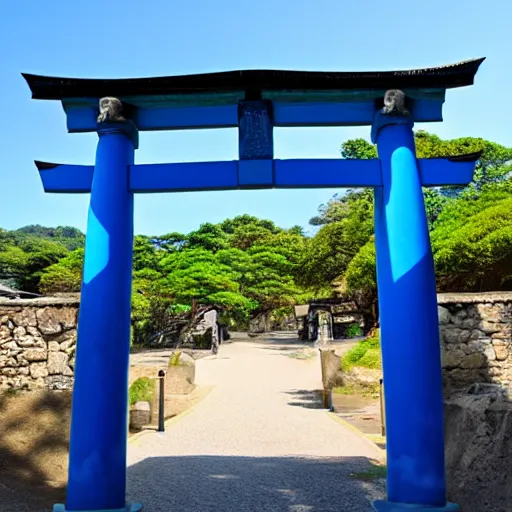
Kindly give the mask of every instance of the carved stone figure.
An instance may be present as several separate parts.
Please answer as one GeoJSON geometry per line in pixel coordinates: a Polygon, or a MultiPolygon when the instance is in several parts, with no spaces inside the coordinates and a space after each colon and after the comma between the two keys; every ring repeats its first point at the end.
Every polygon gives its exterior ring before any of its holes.
{"type": "Polygon", "coordinates": [[[405,104],[406,97],[404,91],[397,89],[392,89],[387,91],[386,92],[384,98],[384,106],[382,109],[382,113],[386,115],[404,116],[408,116],[411,114],[406,107],[405,104]]]}
{"type": "Polygon", "coordinates": [[[100,113],[97,119],[98,123],[109,122],[118,122],[127,120],[122,114],[123,110],[123,105],[121,101],[117,98],[113,97],[105,97],[100,99],[99,105],[99,109],[100,113]]]}

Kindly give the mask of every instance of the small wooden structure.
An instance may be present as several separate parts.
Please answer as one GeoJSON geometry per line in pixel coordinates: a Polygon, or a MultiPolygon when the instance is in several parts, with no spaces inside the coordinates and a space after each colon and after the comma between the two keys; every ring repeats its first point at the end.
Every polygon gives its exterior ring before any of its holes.
{"type": "Polygon", "coordinates": [[[351,325],[356,324],[363,328],[364,324],[363,314],[358,308],[355,302],[340,298],[328,298],[324,299],[316,299],[311,301],[306,305],[295,306],[294,310],[297,321],[299,325],[299,338],[303,340],[308,341],[323,343],[336,339],[340,339],[348,337],[348,329],[351,325]]]}

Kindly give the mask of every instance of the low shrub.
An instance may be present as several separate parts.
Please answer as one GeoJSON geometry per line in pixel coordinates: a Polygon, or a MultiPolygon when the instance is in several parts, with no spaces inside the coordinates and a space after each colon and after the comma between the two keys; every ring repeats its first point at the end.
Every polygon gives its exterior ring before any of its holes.
{"type": "Polygon", "coordinates": [[[152,402],[155,390],[155,381],[147,377],[141,377],[133,382],[129,389],[129,403],[130,407],[139,401],[143,401],[152,402]]]}
{"type": "Polygon", "coordinates": [[[347,329],[347,337],[349,338],[353,338],[360,337],[363,335],[363,331],[360,325],[356,323],[352,323],[347,329]]]}
{"type": "Polygon", "coordinates": [[[181,351],[177,350],[178,351],[173,352],[170,358],[169,362],[169,366],[178,366],[180,365],[181,351]]]}

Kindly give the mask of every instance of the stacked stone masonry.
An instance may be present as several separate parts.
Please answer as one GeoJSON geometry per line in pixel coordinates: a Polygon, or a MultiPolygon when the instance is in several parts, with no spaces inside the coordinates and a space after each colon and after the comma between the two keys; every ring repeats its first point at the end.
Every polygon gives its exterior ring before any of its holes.
{"type": "Polygon", "coordinates": [[[486,382],[499,384],[512,390],[512,292],[495,292],[491,293],[457,294],[438,294],[438,306],[442,352],[443,373],[445,386],[448,391],[466,388],[472,384],[486,382]]]}
{"type": "MultiPolygon", "coordinates": [[[[72,387],[76,339],[76,331],[79,297],[58,297],[29,300],[0,300],[0,390],[14,389],[32,389],[44,387],[51,389],[68,389],[72,387]]],[[[444,381],[447,390],[463,389],[477,382],[497,383],[512,389],[512,291],[499,293],[451,294],[438,294],[438,301],[444,381]]]]}
{"type": "Polygon", "coordinates": [[[77,299],[57,298],[45,298],[30,300],[0,300],[0,390],[45,388],[52,389],[68,389],[72,388],[75,355],[77,316],[79,303],[77,299]]]}

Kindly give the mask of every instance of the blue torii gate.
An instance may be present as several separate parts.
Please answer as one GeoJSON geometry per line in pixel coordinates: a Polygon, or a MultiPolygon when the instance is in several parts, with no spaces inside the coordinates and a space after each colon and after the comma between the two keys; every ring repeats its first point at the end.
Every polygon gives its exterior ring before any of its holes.
{"type": "Polygon", "coordinates": [[[159,78],[106,80],[55,78],[23,74],[35,99],[60,100],[66,112],[68,132],[97,132],[99,136],[95,166],[64,165],[36,162],[46,192],[69,193],[91,193],[79,318],[71,429],[69,472],[66,505],[56,505],[54,511],[109,512],[140,511],[142,505],[126,505],[127,378],[129,365],[131,285],[134,193],[270,188],[373,187],[375,192],[375,222],[377,270],[387,426],[387,500],[373,503],[377,511],[419,510],[458,511],[458,506],[446,502],[443,425],[443,402],[435,275],[421,186],[464,185],[471,181],[478,154],[442,159],[416,159],[413,130],[414,122],[441,121],[446,89],[471,85],[483,58],[438,68],[403,71],[354,73],[278,71],[243,71],[159,78]],[[138,131],[239,127],[239,159],[235,161],[134,165],[134,151],[138,146],[138,131]],[[273,126],[340,126],[372,125],[372,140],[378,145],[378,160],[309,159],[281,160],[273,158],[273,126]]]}

